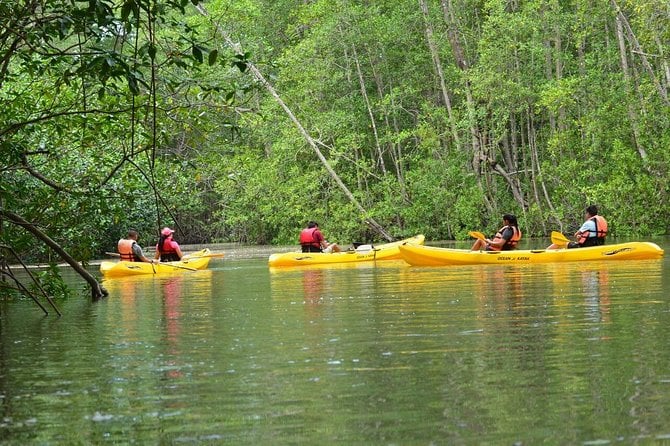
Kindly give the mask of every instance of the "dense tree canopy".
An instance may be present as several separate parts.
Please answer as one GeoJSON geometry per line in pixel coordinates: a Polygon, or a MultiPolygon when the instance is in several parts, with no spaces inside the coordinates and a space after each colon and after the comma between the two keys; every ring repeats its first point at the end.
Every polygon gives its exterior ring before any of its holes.
{"type": "MultiPolygon", "coordinates": [[[[542,235],[552,229],[575,230],[588,203],[597,203],[612,222],[613,233],[645,235],[667,231],[668,101],[668,9],[662,1],[621,2],[419,0],[415,1],[375,1],[364,5],[348,1],[278,2],[244,10],[234,30],[281,96],[320,145],[331,164],[368,211],[397,236],[423,231],[431,239],[461,237],[471,227],[495,228],[503,211],[516,212],[527,234],[542,235]]],[[[259,92],[254,112],[243,115],[240,125],[242,136],[234,145],[234,155],[214,168],[219,172],[217,221],[238,238],[253,242],[293,241],[296,228],[309,216],[326,221],[329,229],[344,238],[361,237],[363,218],[336,186],[315,155],[272,96],[259,92]]],[[[230,7],[223,2],[207,5],[212,10],[228,11],[230,7]]]]}
{"type": "Polygon", "coordinates": [[[250,243],[295,243],[297,231],[308,219],[315,219],[338,240],[380,239],[385,232],[396,237],[422,232],[430,239],[463,238],[469,229],[495,229],[503,212],[516,213],[526,234],[543,235],[554,229],[573,231],[580,222],[586,204],[598,203],[616,235],[667,233],[670,148],[670,11],[665,0],[378,0],[360,3],[349,0],[214,0],[209,2],[145,0],[71,2],[60,0],[2,2],[0,52],[0,195],[1,241],[30,259],[52,256],[50,248],[10,217],[17,214],[64,247],[74,258],[83,261],[110,249],[128,227],[139,228],[145,244],[153,244],[161,224],[176,225],[184,242],[235,241],[250,243]]]}

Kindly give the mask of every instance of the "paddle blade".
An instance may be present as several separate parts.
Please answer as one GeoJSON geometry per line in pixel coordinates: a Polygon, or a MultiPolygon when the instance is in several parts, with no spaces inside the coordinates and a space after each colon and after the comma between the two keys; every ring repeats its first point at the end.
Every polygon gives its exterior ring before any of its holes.
{"type": "Polygon", "coordinates": [[[486,238],[484,234],[480,232],[476,231],[472,231],[468,232],[468,235],[474,238],[481,240],[485,240],[486,238]]]}
{"type": "Polygon", "coordinates": [[[551,234],[551,240],[553,244],[563,247],[567,246],[567,244],[571,241],[567,238],[561,233],[557,231],[552,231],[551,234]]]}

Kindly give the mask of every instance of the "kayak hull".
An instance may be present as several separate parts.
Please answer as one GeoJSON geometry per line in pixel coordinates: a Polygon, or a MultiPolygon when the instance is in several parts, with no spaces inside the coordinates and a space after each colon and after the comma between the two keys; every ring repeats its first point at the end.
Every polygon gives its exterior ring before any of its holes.
{"type": "Polygon", "coordinates": [[[206,269],[212,256],[207,248],[189,255],[187,259],[183,259],[175,262],[167,262],[155,263],[120,261],[116,262],[106,261],[101,262],[100,267],[100,272],[107,278],[132,276],[141,275],[166,274],[171,274],[206,269]]]}
{"type": "Polygon", "coordinates": [[[419,245],[423,244],[425,239],[424,235],[420,234],[413,237],[385,244],[375,246],[371,249],[367,250],[351,251],[346,251],[334,253],[307,253],[299,252],[277,253],[271,254],[268,261],[269,267],[288,267],[304,265],[317,265],[362,262],[369,262],[383,260],[400,260],[401,258],[399,247],[404,244],[415,244],[419,245]]]}
{"type": "Polygon", "coordinates": [[[520,250],[493,252],[410,245],[399,246],[400,253],[404,261],[414,266],[438,266],[492,264],[527,264],[550,263],[594,261],[627,260],[638,260],[655,259],[663,257],[664,251],[656,244],[649,242],[629,242],[617,244],[582,248],[547,250],[520,250]]]}

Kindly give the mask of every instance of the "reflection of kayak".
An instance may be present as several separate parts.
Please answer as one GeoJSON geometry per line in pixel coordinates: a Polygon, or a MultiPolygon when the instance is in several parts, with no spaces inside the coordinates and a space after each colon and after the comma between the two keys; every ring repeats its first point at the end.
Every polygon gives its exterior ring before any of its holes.
{"type": "Polygon", "coordinates": [[[120,261],[116,262],[104,261],[100,263],[100,271],[106,277],[117,277],[137,275],[156,274],[161,274],[199,270],[207,268],[210,260],[213,256],[208,248],[203,250],[190,254],[180,261],[170,262],[155,263],[120,261]]]}
{"type": "Polygon", "coordinates": [[[662,257],[665,252],[657,245],[650,242],[630,242],[617,244],[571,249],[543,250],[518,250],[497,252],[475,251],[456,249],[410,245],[399,246],[400,252],[403,259],[412,265],[423,266],[492,264],[516,264],[611,260],[633,260],[654,259],[662,257]]]}
{"type": "Polygon", "coordinates": [[[413,237],[389,243],[374,246],[370,245],[363,247],[358,247],[356,250],[333,253],[307,253],[297,252],[279,253],[271,254],[268,262],[270,267],[277,267],[307,265],[347,263],[352,262],[361,262],[381,260],[396,260],[401,259],[398,247],[404,244],[415,244],[420,245],[424,243],[424,235],[420,234],[413,237]]]}
{"type": "Polygon", "coordinates": [[[378,263],[370,261],[353,262],[308,264],[301,264],[289,266],[269,266],[269,272],[272,274],[284,275],[293,272],[304,272],[310,270],[326,270],[330,271],[337,270],[357,270],[382,269],[384,268],[389,269],[393,268],[398,269],[405,269],[409,265],[400,258],[392,260],[387,259],[383,262],[378,263]]]}

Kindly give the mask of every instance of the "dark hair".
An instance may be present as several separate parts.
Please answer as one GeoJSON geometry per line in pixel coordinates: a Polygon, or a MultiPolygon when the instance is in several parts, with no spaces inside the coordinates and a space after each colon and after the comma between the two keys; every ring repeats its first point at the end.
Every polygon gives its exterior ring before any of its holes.
{"type": "Polygon", "coordinates": [[[598,209],[596,205],[591,205],[586,208],[586,212],[590,214],[592,216],[598,215],[598,209]]]}
{"type": "Polygon", "coordinates": [[[314,221],[309,221],[307,225],[308,228],[313,228],[318,226],[318,223],[314,221]]]}
{"type": "Polygon", "coordinates": [[[503,220],[507,220],[512,226],[518,227],[517,219],[515,215],[511,214],[504,214],[503,216],[503,220]]]}
{"type": "Polygon", "coordinates": [[[128,230],[126,238],[128,239],[132,238],[136,238],[138,237],[138,233],[136,230],[132,229],[128,230]]]}
{"type": "Polygon", "coordinates": [[[156,248],[160,255],[161,252],[162,254],[162,250],[165,240],[169,238],[171,236],[166,236],[162,234],[161,234],[157,243],[157,248],[156,248]]]}

